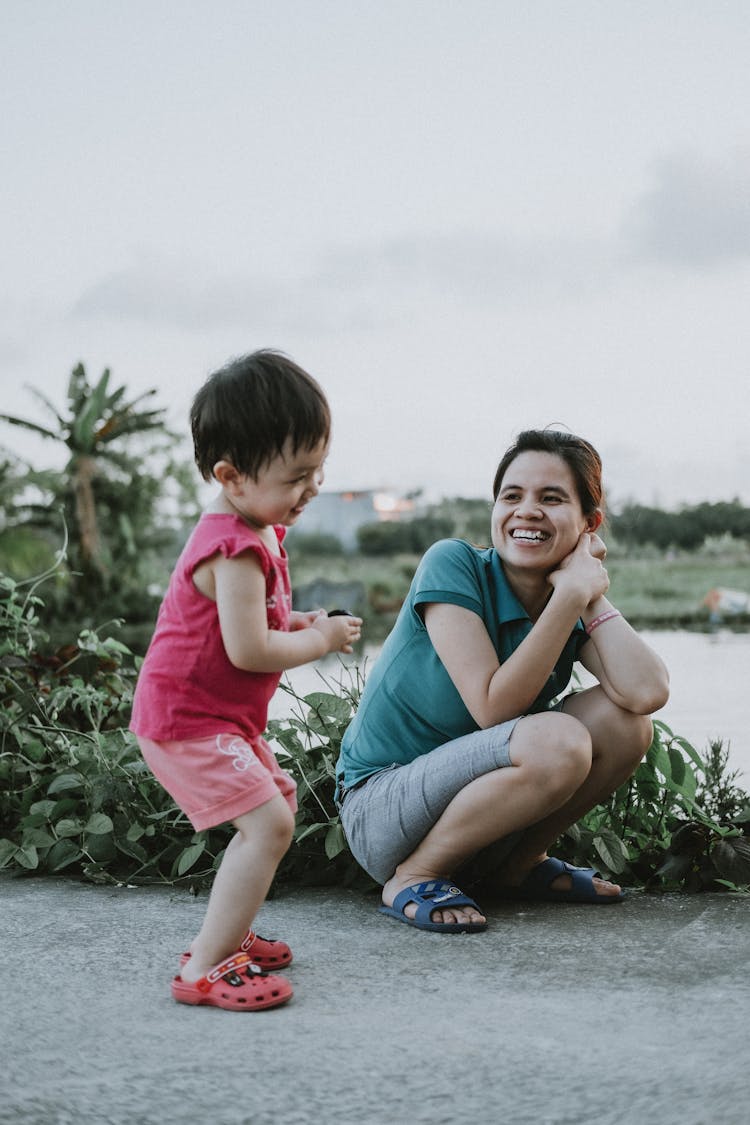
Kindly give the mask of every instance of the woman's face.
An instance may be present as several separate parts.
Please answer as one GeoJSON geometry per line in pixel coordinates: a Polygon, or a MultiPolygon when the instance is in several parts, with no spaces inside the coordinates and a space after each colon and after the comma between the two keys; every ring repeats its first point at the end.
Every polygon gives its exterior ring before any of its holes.
{"type": "Polygon", "coordinates": [[[516,457],[505,472],[492,513],[492,542],[504,563],[513,568],[539,570],[548,574],[574,549],[583,530],[595,531],[601,521],[601,512],[588,517],[583,513],[574,476],[566,462],[555,454],[539,451],[524,451],[516,457]]]}

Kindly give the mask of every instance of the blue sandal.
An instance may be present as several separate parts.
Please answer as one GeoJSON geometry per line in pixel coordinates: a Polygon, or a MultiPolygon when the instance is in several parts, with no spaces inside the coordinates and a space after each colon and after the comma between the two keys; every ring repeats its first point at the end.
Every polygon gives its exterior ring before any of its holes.
{"type": "Polygon", "coordinates": [[[601,878],[601,873],[591,868],[579,868],[557,858],[550,857],[533,868],[519,886],[502,888],[501,896],[508,899],[526,901],[581,903],[605,905],[623,901],[625,896],[622,891],[616,895],[599,895],[593,885],[594,877],[601,878]],[[551,888],[551,883],[562,874],[570,875],[571,885],[568,889],[551,888]]]}
{"type": "Polygon", "coordinates": [[[405,888],[397,894],[392,907],[381,905],[379,911],[398,921],[419,929],[437,932],[452,933],[463,933],[480,932],[487,928],[487,922],[439,923],[431,921],[432,912],[437,909],[449,909],[462,906],[470,906],[479,911],[478,905],[451,882],[429,881],[405,888]],[[408,918],[404,913],[405,907],[412,902],[418,903],[415,918],[408,918]]]}

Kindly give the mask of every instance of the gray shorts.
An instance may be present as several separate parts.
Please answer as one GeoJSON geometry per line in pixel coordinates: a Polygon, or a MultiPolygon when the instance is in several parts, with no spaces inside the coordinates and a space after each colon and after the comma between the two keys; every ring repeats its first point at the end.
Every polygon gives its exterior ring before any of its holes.
{"type": "Polygon", "coordinates": [[[378,882],[383,884],[392,876],[397,866],[415,850],[456,795],[473,780],[491,771],[512,765],[509,752],[509,739],[518,719],[513,719],[490,728],[477,731],[449,742],[405,765],[394,764],[371,776],[363,785],[347,792],[340,810],[341,821],[350,849],[361,866],[378,882]]]}

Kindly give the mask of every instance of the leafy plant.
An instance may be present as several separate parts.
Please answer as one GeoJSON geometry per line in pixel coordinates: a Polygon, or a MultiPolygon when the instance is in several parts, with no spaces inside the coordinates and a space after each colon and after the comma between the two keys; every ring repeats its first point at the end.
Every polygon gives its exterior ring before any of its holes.
{"type": "Polygon", "coordinates": [[[746,834],[750,819],[750,798],[734,785],[736,774],[726,776],[727,755],[716,742],[704,759],[685,738],[675,735],[663,721],[655,720],[652,744],[635,774],[603,804],[596,807],[563,835],[556,852],[576,864],[589,864],[594,856],[604,874],[643,884],[648,889],[678,887],[692,891],[724,887],[735,890],[750,884],[750,840],[746,834]],[[725,802],[719,808],[717,794],[725,802]]]}
{"type": "Polygon", "coordinates": [[[126,386],[111,387],[109,369],[92,382],[81,363],[69,375],[65,408],[60,412],[39,389],[29,388],[52,422],[48,425],[2,413],[0,421],[34,434],[65,448],[66,462],[63,470],[38,470],[17,460],[0,464],[0,491],[7,492],[12,502],[0,527],[0,550],[18,575],[18,532],[33,536],[42,549],[58,539],[62,528],[69,537],[65,568],[60,566],[46,618],[77,619],[91,624],[92,606],[107,605],[110,614],[152,621],[159,602],[148,594],[151,560],[161,552],[171,553],[175,520],[166,513],[177,505],[186,515],[197,507],[197,493],[193,469],[171,457],[178,439],[166,426],[164,408],[146,409],[142,405],[156,393],[152,390],[128,400],[126,386]]]}
{"type": "MultiPolygon", "coordinates": [[[[230,825],[196,833],[146,767],[133,737],[124,728],[129,716],[137,663],[125,645],[100,629],[83,629],[74,642],[52,647],[39,621],[39,585],[54,573],[54,568],[33,582],[20,582],[0,574],[0,820],[5,835],[0,840],[0,865],[22,874],[72,872],[94,881],[187,883],[198,889],[211,880],[233,831],[230,825]]],[[[595,860],[605,873],[650,889],[677,887],[690,891],[742,887],[750,883],[750,801],[727,768],[727,754],[720,743],[713,743],[706,758],[657,720],[652,744],[635,777],[563,835],[555,852],[578,864],[595,860]]],[[[343,734],[357,709],[366,669],[342,664],[342,677],[333,683],[321,675],[322,690],[300,696],[286,683],[281,684],[291,701],[290,716],[270,722],[267,733],[283,765],[297,781],[299,808],[294,844],[278,869],[279,881],[372,886],[348,850],[333,800],[335,767],[343,734]]]]}
{"type": "Polygon", "coordinates": [[[298,815],[293,847],[283,861],[278,874],[278,878],[303,882],[350,884],[369,880],[349,852],[333,799],[336,765],[344,732],[354,716],[364,684],[365,670],[357,665],[349,666],[342,663],[342,675],[334,684],[321,675],[322,682],[328,690],[300,696],[283,680],[280,686],[293,701],[290,717],[269,722],[267,735],[275,745],[280,761],[297,780],[298,815]]]}

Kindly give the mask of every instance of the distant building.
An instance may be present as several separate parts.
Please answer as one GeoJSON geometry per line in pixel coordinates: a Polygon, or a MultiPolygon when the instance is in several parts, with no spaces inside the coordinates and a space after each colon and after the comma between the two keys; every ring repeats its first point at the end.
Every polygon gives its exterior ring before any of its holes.
{"type": "Polygon", "coordinates": [[[357,545],[357,531],[361,526],[381,521],[391,521],[411,518],[415,513],[415,502],[413,498],[402,497],[386,490],[363,490],[357,491],[321,492],[306,510],[303,518],[292,533],[299,535],[318,533],[334,535],[338,538],[345,550],[354,550],[357,545]]]}

